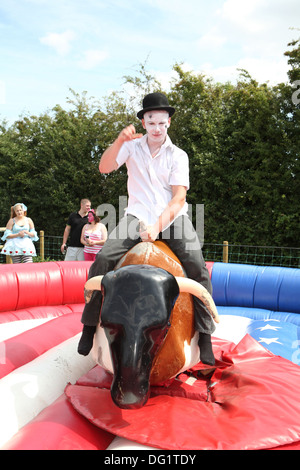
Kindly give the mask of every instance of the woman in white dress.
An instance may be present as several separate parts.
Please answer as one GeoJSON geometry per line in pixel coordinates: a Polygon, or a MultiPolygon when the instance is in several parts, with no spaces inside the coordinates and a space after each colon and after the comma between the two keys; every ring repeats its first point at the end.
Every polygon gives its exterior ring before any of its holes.
{"type": "Polygon", "coordinates": [[[0,254],[11,256],[13,263],[27,263],[32,262],[32,257],[36,256],[36,251],[33,242],[39,239],[35,230],[33,220],[27,217],[27,207],[22,203],[18,203],[11,207],[11,217],[7,224],[6,229],[2,238],[5,244],[0,254]]]}

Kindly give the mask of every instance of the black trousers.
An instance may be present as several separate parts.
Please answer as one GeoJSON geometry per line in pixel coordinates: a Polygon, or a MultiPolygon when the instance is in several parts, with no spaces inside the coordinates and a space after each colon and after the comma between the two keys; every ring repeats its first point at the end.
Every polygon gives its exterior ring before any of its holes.
{"type": "MultiPolygon", "coordinates": [[[[202,253],[200,243],[196,232],[188,216],[178,216],[170,227],[160,234],[160,239],[167,243],[168,245],[178,258],[182,264],[187,276],[201,284],[212,294],[212,286],[202,253]]],[[[134,246],[141,241],[139,234],[139,220],[130,214],[121,219],[119,224],[110,234],[101,251],[97,254],[96,258],[89,271],[89,278],[99,275],[103,275],[112,270],[123,255],[134,246]]],[[[98,325],[101,304],[102,300],[102,295],[100,291],[93,291],[92,295],[89,302],[85,304],[81,320],[83,324],[93,326],[98,325]]],[[[194,297],[195,319],[195,329],[202,333],[212,334],[215,329],[214,322],[205,307],[198,298],[194,297]]]]}

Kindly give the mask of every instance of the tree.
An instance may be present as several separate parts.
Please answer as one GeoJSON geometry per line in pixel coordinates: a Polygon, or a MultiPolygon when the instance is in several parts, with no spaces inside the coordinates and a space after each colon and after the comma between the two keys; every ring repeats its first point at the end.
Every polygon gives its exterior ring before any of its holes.
{"type": "Polygon", "coordinates": [[[286,84],[280,84],[278,87],[278,98],[280,101],[280,117],[284,123],[287,143],[286,161],[285,165],[287,169],[287,178],[283,180],[285,190],[280,213],[276,222],[277,235],[277,239],[290,246],[298,246],[299,242],[299,224],[300,202],[299,198],[300,190],[300,171],[299,146],[300,124],[300,38],[287,45],[294,48],[285,52],[285,56],[289,58],[288,63],[291,68],[288,73],[290,82],[286,84]]]}
{"type": "Polygon", "coordinates": [[[175,66],[179,77],[173,85],[170,97],[178,112],[174,115],[171,133],[178,144],[189,153],[190,163],[191,189],[188,194],[188,199],[192,204],[203,203],[205,207],[205,242],[214,242],[226,239],[236,243],[269,245],[278,244],[297,244],[297,233],[294,224],[294,217],[299,213],[298,204],[294,196],[297,184],[294,175],[295,166],[299,160],[296,154],[290,152],[293,146],[291,136],[287,132],[288,115],[282,111],[282,96],[279,92],[280,87],[271,87],[267,84],[259,84],[245,71],[241,71],[240,78],[236,86],[229,84],[215,84],[210,80],[200,75],[196,76],[175,66]],[[283,220],[289,221],[288,231],[284,228],[279,232],[278,227],[283,224],[283,220]]]}

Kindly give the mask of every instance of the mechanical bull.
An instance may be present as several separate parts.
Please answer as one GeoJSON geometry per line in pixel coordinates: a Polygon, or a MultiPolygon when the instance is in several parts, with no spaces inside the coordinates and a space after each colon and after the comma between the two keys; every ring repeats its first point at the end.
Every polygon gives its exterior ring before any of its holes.
{"type": "Polygon", "coordinates": [[[185,277],[183,269],[179,261],[172,251],[162,242],[138,244],[121,259],[114,271],[108,273],[104,276],[98,276],[88,280],[85,287],[90,290],[101,289],[103,298],[100,321],[94,340],[93,353],[98,363],[113,374],[113,380],[111,388],[111,395],[114,402],[120,408],[133,409],[142,407],[148,400],[151,385],[160,384],[193,366],[199,362],[198,334],[194,328],[194,319],[192,295],[196,296],[205,304],[215,321],[219,321],[215,304],[206,289],[198,283],[185,277]]]}

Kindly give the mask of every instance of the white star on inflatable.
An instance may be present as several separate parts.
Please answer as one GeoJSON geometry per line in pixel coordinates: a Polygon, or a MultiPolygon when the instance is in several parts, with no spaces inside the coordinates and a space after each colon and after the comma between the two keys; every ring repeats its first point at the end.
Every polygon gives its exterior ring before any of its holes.
{"type": "Polygon", "coordinates": [[[259,341],[257,342],[264,343],[265,343],[269,345],[273,343],[281,344],[283,344],[278,341],[277,342],[278,338],[259,338],[259,341]]]}
{"type": "Polygon", "coordinates": [[[278,331],[276,330],[281,329],[281,327],[277,326],[273,326],[269,324],[266,324],[268,325],[261,327],[255,329],[262,331],[267,330],[271,330],[278,331]]]}

